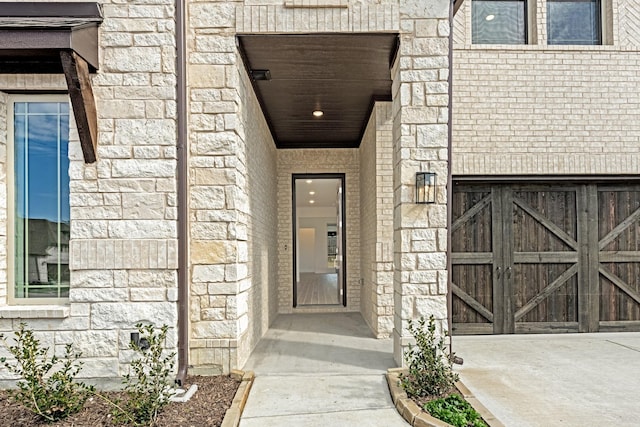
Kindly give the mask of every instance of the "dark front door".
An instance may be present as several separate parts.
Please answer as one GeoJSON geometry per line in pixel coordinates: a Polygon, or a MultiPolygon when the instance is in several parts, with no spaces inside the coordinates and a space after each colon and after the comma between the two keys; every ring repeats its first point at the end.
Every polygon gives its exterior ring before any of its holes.
{"type": "Polygon", "coordinates": [[[346,305],[345,246],[344,174],[295,174],[293,178],[294,211],[292,217],[294,242],[293,306],[321,306],[346,305]]]}

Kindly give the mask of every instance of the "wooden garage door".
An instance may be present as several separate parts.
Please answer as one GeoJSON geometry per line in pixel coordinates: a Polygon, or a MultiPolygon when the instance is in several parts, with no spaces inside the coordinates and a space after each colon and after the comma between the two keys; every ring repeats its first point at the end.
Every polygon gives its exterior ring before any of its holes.
{"type": "Polygon", "coordinates": [[[599,215],[597,240],[599,261],[597,274],[599,278],[597,291],[599,298],[594,309],[598,309],[599,329],[608,331],[621,330],[637,330],[640,317],[640,185],[632,186],[599,186],[598,191],[598,215],[599,215]]]}
{"type": "Polygon", "coordinates": [[[581,185],[457,186],[454,191],[453,205],[452,248],[453,324],[455,333],[502,333],[557,332],[640,329],[640,186],[599,186],[581,185]]]}

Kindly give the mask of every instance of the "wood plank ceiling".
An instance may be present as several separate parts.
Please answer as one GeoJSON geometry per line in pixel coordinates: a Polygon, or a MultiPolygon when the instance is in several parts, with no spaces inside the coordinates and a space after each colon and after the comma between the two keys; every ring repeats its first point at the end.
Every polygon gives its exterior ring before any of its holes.
{"type": "Polygon", "coordinates": [[[238,35],[241,53],[256,93],[276,144],[277,148],[343,148],[358,147],[375,100],[391,101],[391,86],[390,65],[398,47],[398,36],[394,34],[320,34],[316,35],[238,35]],[[261,72],[269,70],[270,79],[260,79],[261,72]],[[323,117],[314,117],[313,112],[317,110],[324,112],[323,117]]]}

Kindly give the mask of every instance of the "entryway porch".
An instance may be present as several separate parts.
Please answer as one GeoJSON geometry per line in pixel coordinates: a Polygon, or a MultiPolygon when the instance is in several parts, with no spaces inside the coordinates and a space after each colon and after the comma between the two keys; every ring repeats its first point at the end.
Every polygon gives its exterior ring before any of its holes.
{"type": "Polygon", "coordinates": [[[257,346],[243,369],[255,371],[256,378],[240,423],[241,427],[297,425],[345,425],[402,427],[408,425],[397,412],[390,398],[384,374],[388,368],[395,367],[392,352],[393,344],[391,339],[376,339],[359,313],[333,313],[329,314],[284,314],[279,316],[257,346]]]}

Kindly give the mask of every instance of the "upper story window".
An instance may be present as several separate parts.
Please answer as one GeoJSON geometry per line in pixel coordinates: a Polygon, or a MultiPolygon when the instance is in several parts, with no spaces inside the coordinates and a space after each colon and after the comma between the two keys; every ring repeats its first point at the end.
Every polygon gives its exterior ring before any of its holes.
{"type": "Polygon", "coordinates": [[[602,13],[600,0],[547,0],[547,32],[548,44],[553,45],[597,45],[602,44],[601,27],[602,29],[601,21],[602,13]]]}
{"type": "Polygon", "coordinates": [[[472,0],[472,42],[475,44],[523,44],[527,43],[527,18],[526,14],[527,6],[526,0],[472,0]]]}
{"type": "Polygon", "coordinates": [[[8,147],[9,236],[9,284],[14,286],[9,298],[18,303],[50,302],[68,297],[70,280],[69,267],[70,210],[69,193],[69,161],[68,152],[69,130],[69,104],[66,97],[15,96],[10,103],[10,125],[12,140],[8,147]]]}

